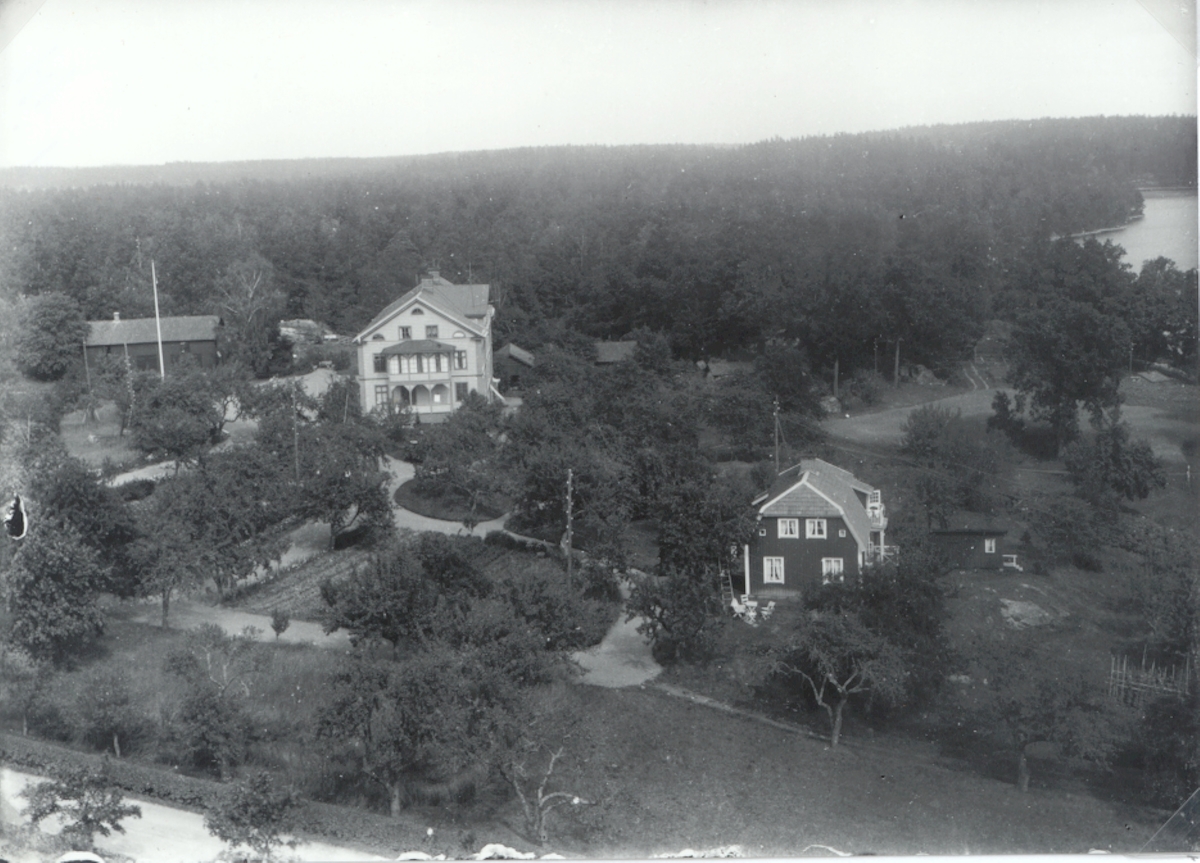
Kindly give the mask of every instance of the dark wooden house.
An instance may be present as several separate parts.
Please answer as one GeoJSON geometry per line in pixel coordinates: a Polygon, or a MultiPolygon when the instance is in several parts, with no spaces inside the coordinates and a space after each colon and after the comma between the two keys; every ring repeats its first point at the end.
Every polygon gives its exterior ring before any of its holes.
{"type": "Polygon", "coordinates": [[[1006,567],[1020,569],[1015,551],[1007,540],[1008,527],[993,518],[982,515],[964,513],[950,519],[945,528],[931,530],[930,539],[934,547],[939,550],[951,568],[966,570],[998,570],[1006,567]]]}
{"type": "Polygon", "coordinates": [[[885,545],[887,519],[879,491],[843,469],[819,459],[807,459],[780,474],[770,488],[751,503],[758,508],[755,534],[743,550],[745,591],[749,596],[771,599],[794,597],[823,584],[844,581],[848,575],[857,576],[865,565],[883,560],[896,550],[885,545]]]}
{"type": "MultiPolygon", "coordinates": [[[[96,362],[105,356],[127,357],[135,370],[159,371],[159,333],[155,318],[121,319],[117,314],[112,320],[89,322],[90,332],[84,344],[88,362],[96,362]]],[[[160,318],[163,364],[167,373],[180,364],[183,357],[190,357],[202,368],[213,368],[219,363],[219,339],[222,322],[217,315],[200,316],[173,316],[160,318]]]]}

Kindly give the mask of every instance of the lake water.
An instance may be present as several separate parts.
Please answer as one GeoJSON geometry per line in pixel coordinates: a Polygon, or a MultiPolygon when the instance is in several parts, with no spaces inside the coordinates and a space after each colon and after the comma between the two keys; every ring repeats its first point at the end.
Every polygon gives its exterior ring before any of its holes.
{"type": "Polygon", "coordinates": [[[1141,269],[1143,261],[1161,256],[1172,259],[1180,270],[1197,268],[1200,263],[1200,242],[1198,238],[1198,204],[1196,192],[1143,191],[1144,203],[1144,218],[1125,227],[1100,234],[1097,239],[1110,240],[1126,249],[1125,261],[1138,273],[1141,269]]]}

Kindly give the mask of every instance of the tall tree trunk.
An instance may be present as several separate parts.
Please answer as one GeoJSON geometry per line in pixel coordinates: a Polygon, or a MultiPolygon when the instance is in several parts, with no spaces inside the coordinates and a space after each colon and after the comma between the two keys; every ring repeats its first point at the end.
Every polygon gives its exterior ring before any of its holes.
{"type": "Polygon", "coordinates": [[[399,818],[402,810],[403,796],[403,786],[401,782],[395,781],[389,787],[389,806],[391,818],[399,818]]]}
{"type": "Polygon", "coordinates": [[[168,619],[170,600],[170,589],[164,589],[162,593],[162,615],[161,626],[164,630],[168,628],[168,619]]]}
{"type": "Polygon", "coordinates": [[[831,746],[836,747],[840,739],[843,716],[843,710],[847,700],[845,696],[838,701],[834,710],[833,719],[833,726],[831,738],[831,746]]]}
{"type": "Polygon", "coordinates": [[[118,733],[114,731],[112,739],[115,756],[119,759],[121,756],[121,751],[119,741],[118,733]]]}
{"type": "Polygon", "coordinates": [[[1023,746],[1019,753],[1018,760],[1018,788],[1023,793],[1028,791],[1030,779],[1030,771],[1023,746]]]}

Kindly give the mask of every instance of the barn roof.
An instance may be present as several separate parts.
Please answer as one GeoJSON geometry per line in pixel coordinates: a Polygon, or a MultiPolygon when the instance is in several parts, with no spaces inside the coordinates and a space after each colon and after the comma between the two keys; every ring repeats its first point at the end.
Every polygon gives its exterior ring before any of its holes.
{"type": "MultiPolygon", "coordinates": [[[[157,343],[158,337],[154,318],[94,321],[89,322],[90,331],[85,344],[89,346],[106,346],[151,343],[157,343]]],[[[217,337],[217,329],[221,324],[221,319],[214,315],[199,316],[177,316],[160,318],[163,342],[214,341],[217,337]]]]}

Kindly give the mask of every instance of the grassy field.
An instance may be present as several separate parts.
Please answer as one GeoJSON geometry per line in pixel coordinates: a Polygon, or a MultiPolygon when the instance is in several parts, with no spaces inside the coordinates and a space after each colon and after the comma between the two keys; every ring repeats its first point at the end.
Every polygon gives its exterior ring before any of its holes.
{"type": "MultiPolygon", "coordinates": [[[[403,508],[427,517],[454,522],[461,522],[470,515],[469,506],[461,496],[453,494],[433,494],[419,490],[416,480],[410,480],[397,487],[394,497],[395,503],[403,508]]],[[[491,500],[477,507],[475,518],[480,522],[498,518],[505,513],[510,502],[502,500],[491,500]]]]}

